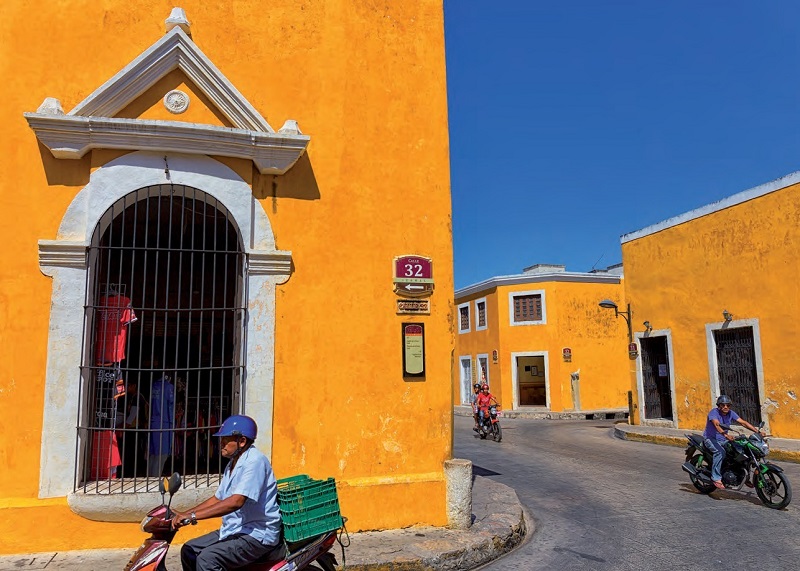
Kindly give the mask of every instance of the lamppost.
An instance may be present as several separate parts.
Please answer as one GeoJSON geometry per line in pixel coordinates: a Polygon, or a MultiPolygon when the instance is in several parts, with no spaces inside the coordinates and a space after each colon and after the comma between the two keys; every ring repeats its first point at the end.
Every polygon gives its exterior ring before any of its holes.
{"type": "Polygon", "coordinates": [[[633,343],[632,333],[630,304],[627,304],[627,311],[620,311],[617,304],[610,300],[605,299],[598,303],[600,307],[608,309],[615,309],[615,317],[622,316],[625,320],[627,324],[629,344],[633,343]]]}

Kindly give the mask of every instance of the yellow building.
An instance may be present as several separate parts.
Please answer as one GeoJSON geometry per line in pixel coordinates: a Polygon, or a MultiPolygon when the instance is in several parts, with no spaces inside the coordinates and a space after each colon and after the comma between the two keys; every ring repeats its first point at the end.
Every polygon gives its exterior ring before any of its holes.
{"type": "MultiPolygon", "coordinates": [[[[278,478],[300,473],[338,479],[340,502],[350,530],[446,523],[443,462],[451,457],[452,256],[442,2],[425,0],[380,4],[353,0],[185,2],[180,10],[157,0],[108,0],[101,3],[7,0],[0,9],[0,43],[3,86],[0,201],[2,207],[0,295],[0,553],[138,545],[142,536],[136,523],[159,499],[154,487],[158,474],[181,470],[187,483],[176,499],[184,507],[212,493],[221,468],[212,432],[227,415],[241,411],[256,418],[261,429],[256,445],[271,457],[278,478]],[[394,290],[395,258],[407,254],[432,262],[435,291],[418,304],[401,304],[394,290]]],[[[213,520],[186,533],[184,539],[219,525],[213,520]]]]}
{"type": "Polygon", "coordinates": [[[800,406],[797,401],[800,390],[800,357],[794,349],[800,341],[800,333],[794,325],[794,317],[800,315],[800,295],[795,274],[800,246],[800,173],[796,173],[621,237],[627,297],[638,320],[647,320],[653,330],[635,333],[642,348],[633,384],[637,410],[635,421],[642,424],[661,424],[690,429],[703,429],[708,412],[719,394],[727,394],[733,399],[735,411],[751,423],[765,422],[773,435],[800,439],[800,406]],[[664,416],[665,409],[675,411],[673,416],[664,416]]]}
{"type": "Polygon", "coordinates": [[[522,274],[496,277],[455,291],[458,328],[456,339],[457,373],[454,380],[454,402],[468,404],[474,383],[487,382],[504,410],[525,410],[532,413],[566,412],[617,413],[627,410],[628,376],[632,366],[628,353],[627,327],[610,312],[599,307],[600,300],[609,299],[623,305],[622,266],[589,273],[566,272],[564,266],[541,264],[524,269],[522,274]]]}

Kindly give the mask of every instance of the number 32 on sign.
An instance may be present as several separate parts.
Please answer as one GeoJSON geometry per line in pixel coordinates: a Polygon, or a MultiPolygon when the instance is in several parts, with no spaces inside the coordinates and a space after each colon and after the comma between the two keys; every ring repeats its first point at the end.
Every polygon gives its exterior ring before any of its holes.
{"type": "Polygon", "coordinates": [[[394,290],[397,295],[408,297],[426,297],[431,295],[434,287],[432,272],[432,259],[416,255],[406,255],[394,258],[394,274],[393,278],[394,286],[394,290]]]}

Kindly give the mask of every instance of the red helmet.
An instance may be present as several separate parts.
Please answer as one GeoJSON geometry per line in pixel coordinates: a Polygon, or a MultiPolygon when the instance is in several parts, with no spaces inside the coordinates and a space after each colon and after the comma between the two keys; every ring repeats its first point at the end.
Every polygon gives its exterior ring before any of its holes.
{"type": "Polygon", "coordinates": [[[482,390],[489,389],[489,385],[485,383],[484,383],[481,388],[482,390]]]}

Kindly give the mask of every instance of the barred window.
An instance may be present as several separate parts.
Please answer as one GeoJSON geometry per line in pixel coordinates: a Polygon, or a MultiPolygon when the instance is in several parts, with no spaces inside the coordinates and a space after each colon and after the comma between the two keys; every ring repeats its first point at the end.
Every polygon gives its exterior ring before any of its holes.
{"type": "Polygon", "coordinates": [[[459,306],[459,333],[468,332],[470,329],[470,325],[469,304],[463,304],[459,306]]]}
{"type": "Polygon", "coordinates": [[[477,328],[486,328],[486,305],[485,301],[480,301],[476,303],[477,309],[477,328]]]}
{"type": "Polygon", "coordinates": [[[195,188],[168,184],[142,188],[116,201],[99,221],[89,249],[77,448],[75,489],[112,493],[156,491],[159,477],[177,471],[183,475],[185,487],[202,487],[217,484],[225,463],[219,454],[217,438],[212,437],[224,418],[239,411],[241,386],[244,370],[244,254],[238,230],[231,214],[215,198],[195,188]]]}
{"type": "Polygon", "coordinates": [[[513,318],[514,322],[521,322],[542,321],[542,298],[541,294],[533,294],[531,295],[522,295],[514,296],[513,301],[513,318]]]}

